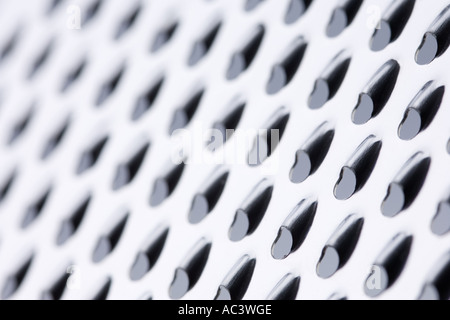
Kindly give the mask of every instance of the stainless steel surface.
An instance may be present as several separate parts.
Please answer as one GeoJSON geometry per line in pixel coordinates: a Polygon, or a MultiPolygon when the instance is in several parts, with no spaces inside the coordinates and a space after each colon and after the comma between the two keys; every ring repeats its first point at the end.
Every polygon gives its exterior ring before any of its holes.
{"type": "MultiPolygon", "coordinates": [[[[181,297],[194,300],[243,295],[236,286],[229,288],[235,274],[251,278],[244,299],[262,299],[279,296],[312,299],[338,298],[367,299],[376,294],[363,288],[374,266],[391,262],[388,252],[383,251],[397,234],[411,235],[413,240],[404,266],[395,282],[377,299],[412,299],[444,295],[449,286],[436,279],[436,267],[445,266],[450,248],[448,207],[450,158],[447,145],[450,135],[450,99],[446,92],[441,103],[415,112],[423,117],[420,133],[408,142],[399,138],[398,129],[411,102],[429,80],[446,86],[450,80],[450,53],[445,51],[445,35],[433,22],[449,4],[449,0],[417,1],[403,30],[388,0],[364,0],[348,27],[341,20],[344,11],[351,15],[352,1],[315,0],[301,9],[302,1],[278,0],[253,1],[227,0],[103,1],[97,12],[92,9],[93,0],[62,1],[49,11],[52,0],[0,2],[0,94],[0,190],[5,191],[0,203],[0,288],[3,298],[22,299],[58,298],[67,299],[128,299],[181,297]],[[227,152],[226,162],[203,161],[188,152],[188,161],[179,177],[174,170],[171,129],[186,125],[196,144],[205,149],[205,132],[219,122],[241,101],[246,105],[236,128],[257,133],[281,109],[290,116],[275,152],[260,166],[252,167],[247,164],[250,149],[240,152],[236,146],[237,132],[215,153],[227,152]],[[280,228],[296,206],[304,199],[317,202],[317,210],[302,245],[283,260],[275,260],[271,250],[280,228]],[[377,70],[393,58],[401,68],[388,103],[374,101],[378,114],[360,125],[354,124],[352,115],[361,94],[382,94],[376,88],[377,70]],[[251,210],[251,194],[262,180],[274,186],[271,200],[254,232],[233,242],[228,236],[237,211],[251,210]],[[396,217],[384,217],[381,207],[392,181],[397,186],[407,183],[407,197],[419,191],[396,217]],[[416,63],[415,54],[430,27],[439,31],[439,57],[425,66],[416,63]],[[354,239],[340,223],[353,214],[365,220],[354,250],[341,249],[338,239],[354,239]],[[400,170],[409,159],[418,152],[432,161],[423,182],[400,170]],[[341,170],[357,176],[344,200],[337,200],[334,192],[341,170]],[[187,219],[195,197],[205,205],[215,207],[194,225],[187,219]],[[230,173],[222,191],[214,184],[210,195],[207,182],[219,164],[230,173]],[[325,245],[351,257],[340,267],[331,249],[326,252],[331,265],[319,272],[318,264],[325,245]],[[298,68],[286,56],[295,41],[308,44],[298,68]],[[324,131],[335,130],[326,156],[310,155],[328,144],[315,130],[327,121],[324,131]],[[371,135],[383,143],[378,157],[357,147],[371,135]],[[313,161],[297,181],[290,175],[298,154],[300,161],[313,161]],[[381,28],[377,36],[385,48],[376,52],[371,50],[371,39],[377,26],[381,28]],[[246,46],[262,25],[264,31],[262,42],[254,41],[255,54],[246,46]],[[332,61],[343,50],[351,60],[347,71],[339,61],[332,61]],[[254,258],[254,270],[239,273],[238,266],[254,258]],[[390,23],[396,40],[386,45],[386,24],[390,23]],[[189,105],[189,99],[200,90],[205,91],[198,105],[189,105]],[[312,91],[322,107],[314,110],[308,107],[312,91]],[[90,195],[88,208],[76,211],[90,195]],[[199,245],[212,245],[208,255],[199,245]],[[232,60],[237,68],[229,81],[232,60]],[[138,153],[148,144],[148,151],[140,158],[138,153]],[[375,162],[369,173],[365,164],[375,162]],[[13,176],[10,188],[3,188],[13,176]],[[276,91],[268,88],[275,81],[276,91]],[[301,276],[297,295],[297,277],[301,276]],[[333,13],[343,3],[343,10],[333,13]],[[20,270],[27,270],[22,280],[20,270]]],[[[420,56],[420,63],[431,61],[430,57],[420,56]]],[[[383,288],[392,279],[382,279],[383,288]]]]}

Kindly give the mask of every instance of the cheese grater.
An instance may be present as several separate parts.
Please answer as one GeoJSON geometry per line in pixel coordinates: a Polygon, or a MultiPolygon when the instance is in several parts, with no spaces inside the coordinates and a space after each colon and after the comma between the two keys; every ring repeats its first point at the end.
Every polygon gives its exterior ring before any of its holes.
{"type": "Polygon", "coordinates": [[[448,178],[450,144],[448,84],[450,8],[447,0],[208,0],[129,1],[107,0],[1,1],[0,64],[0,291],[1,299],[143,299],[232,300],[295,299],[450,299],[450,182],[448,178]]]}

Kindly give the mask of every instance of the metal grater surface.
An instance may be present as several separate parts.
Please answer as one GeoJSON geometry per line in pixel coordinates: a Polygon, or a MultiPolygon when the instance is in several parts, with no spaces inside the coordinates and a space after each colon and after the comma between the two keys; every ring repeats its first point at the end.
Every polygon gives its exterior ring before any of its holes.
{"type": "Polygon", "coordinates": [[[78,0],[4,1],[0,1],[0,165],[0,297],[4,299],[283,299],[407,299],[428,298],[449,299],[450,237],[449,125],[450,101],[446,89],[449,79],[449,0],[368,0],[362,1],[312,0],[176,0],[156,1],[78,0]],[[192,151],[185,151],[186,165],[173,163],[174,145],[199,144],[208,155],[237,151],[238,131],[213,152],[206,148],[203,134],[210,128],[247,131],[259,150],[272,146],[272,152],[249,166],[254,151],[240,150],[220,163],[195,158],[192,151]],[[266,139],[261,129],[274,129],[280,139],[279,144],[266,139]]]}

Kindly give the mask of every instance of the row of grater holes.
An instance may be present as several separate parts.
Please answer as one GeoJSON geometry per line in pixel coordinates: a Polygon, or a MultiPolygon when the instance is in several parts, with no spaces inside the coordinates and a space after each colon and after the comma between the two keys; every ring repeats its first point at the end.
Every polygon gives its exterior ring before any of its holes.
{"type": "MultiPolygon", "coordinates": [[[[348,262],[357,244],[364,225],[364,219],[356,215],[349,215],[340,225],[325,245],[316,269],[317,275],[325,279],[332,276],[348,262]]],[[[272,248],[272,255],[277,259],[283,259],[300,247],[312,227],[318,206],[316,201],[305,199],[296,206],[280,229],[272,248]]],[[[399,233],[390,241],[373,264],[373,270],[382,269],[382,287],[374,289],[369,287],[374,273],[368,275],[365,287],[366,294],[372,297],[378,296],[394,284],[401,274],[406,262],[414,239],[411,235],[399,233]]],[[[188,254],[182,265],[177,268],[169,292],[171,298],[176,299],[183,297],[197,283],[207,263],[212,244],[202,238],[188,254]]],[[[140,280],[153,268],[162,252],[170,230],[165,227],[159,227],[145,242],[138,253],[130,269],[130,278],[134,281],[140,280]]],[[[216,299],[242,299],[250,283],[255,266],[256,260],[246,255],[237,262],[218,289],[216,299]]],[[[450,289],[444,279],[450,274],[450,252],[436,263],[435,271],[431,273],[420,294],[420,298],[449,299],[450,289]]],[[[110,229],[99,238],[93,253],[93,260],[96,264],[106,258],[116,247],[126,227],[128,213],[124,213],[110,229]]],[[[259,201],[251,203],[245,208],[238,210],[236,214],[259,214],[258,209],[264,211],[268,205],[273,187],[262,182],[252,193],[259,201]],[[269,201],[260,201],[268,197],[269,201]]],[[[294,299],[297,295],[300,278],[288,274],[274,289],[269,295],[269,299],[294,299]]],[[[10,297],[19,287],[25,278],[32,263],[33,255],[8,278],[2,292],[2,299],[10,297]]],[[[59,299],[63,296],[69,274],[64,273],[48,288],[42,292],[42,299],[59,299]]],[[[111,282],[110,278],[102,287],[93,299],[106,299],[111,282]]],[[[89,204],[90,198],[77,209],[78,214],[84,214],[89,204]]],[[[347,298],[343,296],[339,299],[347,298]]]]}
{"type": "MultiPolygon", "coordinates": [[[[381,20],[371,39],[371,49],[379,52],[392,42],[398,39],[412,14],[415,2],[414,0],[405,0],[401,1],[394,1],[388,9],[386,14],[381,20]]],[[[449,46],[446,36],[449,30],[450,7],[446,7],[440,14],[427,31],[416,53],[416,61],[420,64],[427,64],[443,54],[449,46]]],[[[233,56],[228,75],[228,79],[233,79],[250,66],[264,37],[264,30],[263,26],[258,26],[250,35],[242,48],[233,56]]],[[[362,0],[347,0],[341,6],[335,9],[326,33],[331,37],[339,35],[353,20],[362,4],[362,0]],[[336,19],[343,19],[347,24],[341,25],[345,22],[336,22],[336,19]]],[[[195,42],[187,63],[192,66],[197,64],[209,51],[214,43],[221,28],[221,21],[211,27],[195,42]]],[[[178,27],[178,22],[173,22],[161,30],[156,36],[152,45],[152,51],[156,52],[171,40],[178,27]]],[[[115,38],[119,39],[131,28],[139,16],[142,8],[139,4],[129,12],[116,29],[115,38]]],[[[28,77],[32,78],[47,61],[54,47],[55,42],[51,41],[33,62],[28,77]]],[[[3,47],[0,53],[1,61],[12,53],[19,40],[20,31],[16,31],[11,38],[3,47]]],[[[300,0],[293,0],[288,9],[287,17],[291,15],[291,11],[297,9],[299,18],[308,8],[312,1],[300,0]],[[297,2],[305,2],[300,5],[293,5],[297,2]]],[[[62,91],[66,90],[72,82],[76,80],[82,73],[87,62],[83,61],[66,79],[62,86],[62,91]]],[[[103,91],[108,89],[111,94],[119,82],[122,71],[116,73],[108,83],[104,85],[98,99],[97,104],[101,104],[103,91]]],[[[96,14],[102,6],[103,0],[97,0],[91,4],[84,16],[84,24],[90,21],[96,14]]],[[[247,8],[251,8],[261,1],[248,1],[247,8]]],[[[295,75],[285,71],[287,83],[295,75]]],[[[53,6],[61,1],[55,1],[53,6]]]]}
{"type": "MultiPolygon", "coordinates": [[[[367,87],[360,95],[358,103],[353,113],[353,119],[355,123],[360,124],[366,122],[381,111],[388,101],[390,96],[394,89],[400,67],[396,61],[390,60],[381,67],[367,87]],[[370,112],[363,110],[368,105],[372,106],[370,112]],[[367,114],[371,115],[364,119],[367,114]]],[[[428,127],[437,113],[445,92],[445,87],[438,85],[434,82],[428,82],[413,100],[405,112],[405,116],[399,127],[398,133],[399,137],[405,140],[410,140],[428,127]]],[[[358,149],[354,157],[356,163],[348,163],[342,171],[340,181],[336,186],[335,197],[342,200],[347,199],[362,188],[368,179],[378,157],[381,147],[381,142],[373,143],[374,137],[369,137],[358,149]],[[373,162],[370,169],[356,167],[361,160],[365,162],[373,162]]],[[[315,131],[301,149],[297,151],[290,177],[292,182],[301,183],[317,171],[325,158],[330,147],[334,136],[334,130],[325,123],[315,131]]],[[[146,144],[125,162],[119,165],[113,187],[114,191],[119,189],[132,181],[136,175],[150,146],[146,144]]],[[[351,58],[342,59],[339,55],[332,63],[333,68],[327,67],[328,75],[317,80],[314,90],[309,101],[317,106],[314,101],[319,83],[330,88],[338,88],[343,79],[351,58]],[[334,73],[340,73],[339,83],[335,83],[337,77],[334,73]]],[[[156,206],[173,192],[183,171],[184,165],[180,165],[156,181],[151,203],[156,206]]],[[[109,140],[106,135],[94,143],[82,153],[76,169],[78,176],[95,166],[109,140]]],[[[233,106],[225,117],[215,123],[212,127],[235,130],[238,126],[245,107],[245,102],[240,102],[233,106]]],[[[185,107],[175,113],[174,120],[171,127],[171,132],[188,124],[180,122],[179,118],[188,120],[201,101],[203,91],[199,91],[188,102],[185,107]]],[[[45,160],[61,142],[66,134],[70,122],[66,121],[47,142],[41,157],[45,160]]],[[[279,130],[281,139],[288,122],[289,115],[281,108],[271,119],[264,128],[268,130],[279,130]]],[[[18,139],[29,124],[32,111],[26,117],[15,126],[9,139],[10,145],[18,139]]],[[[255,145],[256,151],[251,151],[249,155],[249,162],[254,154],[258,154],[257,159],[249,165],[260,165],[266,158],[259,158],[261,145],[265,142],[264,136],[257,137],[255,145]]],[[[139,99],[137,105],[137,111],[142,104],[148,105],[150,99],[154,101],[163,82],[159,82],[150,92],[145,101],[139,99]]],[[[49,189],[33,207],[33,217],[37,216],[47,200],[50,190],[49,189]]],[[[1,184],[1,200],[5,197],[14,179],[15,174],[11,174],[9,178],[1,184]]],[[[28,213],[23,224],[28,225],[31,221],[28,213]]],[[[274,148],[268,148],[267,158],[272,153],[274,148]]],[[[223,142],[230,138],[228,135],[223,142]]]]}
{"type": "MultiPolygon", "coordinates": [[[[333,68],[333,72],[337,73],[335,74],[328,75],[328,78],[324,77],[321,77],[316,84],[313,94],[311,96],[310,105],[311,109],[312,107],[313,109],[315,104],[311,102],[311,101],[315,101],[314,97],[318,95],[316,91],[320,91],[320,87],[323,83],[321,82],[323,82],[331,88],[334,86],[338,89],[340,85],[339,81],[343,81],[343,79],[345,75],[346,70],[350,61],[349,59],[343,59],[342,61],[340,55],[339,55],[333,60],[332,65],[335,64],[335,68],[333,68]],[[341,76],[342,76],[342,78],[336,82],[336,75],[341,76]],[[345,67],[346,63],[348,65],[345,67]]],[[[132,179],[137,172],[142,161],[146,151],[147,151],[148,145],[145,145],[136,156],[131,159],[129,163],[125,164],[123,167],[118,169],[118,173],[117,178],[114,184],[114,188],[117,189],[121,187],[132,180],[132,179]],[[123,181],[124,174],[119,174],[125,172],[121,169],[125,169],[128,173],[124,175],[127,176],[128,177],[124,180],[123,181]]],[[[84,161],[80,161],[80,166],[78,170],[80,174],[81,173],[88,168],[93,165],[100,154],[103,148],[103,147],[106,143],[107,139],[103,139],[105,140],[99,141],[97,145],[87,152],[90,154],[86,157],[90,158],[90,160],[84,161]],[[88,165],[87,166],[84,164],[88,163],[88,165]]],[[[429,117],[429,113],[434,114],[437,112],[436,105],[436,95],[439,96],[439,89],[441,88],[442,94],[440,98],[441,99],[442,99],[443,91],[443,87],[439,87],[435,88],[437,90],[432,90],[428,92],[427,91],[428,87],[433,87],[431,82],[424,87],[424,89],[425,93],[431,95],[431,98],[429,99],[428,100],[431,100],[431,106],[427,105],[425,109],[431,108],[434,110],[430,111],[425,110],[423,114],[425,118],[429,117]]],[[[45,206],[46,200],[51,192],[47,191],[42,198],[36,205],[32,207],[31,211],[35,211],[31,213],[27,213],[27,217],[24,221],[24,225],[26,225],[31,221],[34,219],[29,220],[29,217],[33,217],[36,213],[39,214],[40,210],[45,206]],[[25,222],[28,221],[27,223],[25,222]]],[[[9,141],[12,142],[18,137],[19,137],[21,132],[24,130],[31,119],[31,114],[33,113],[30,113],[15,129],[11,137],[14,137],[9,141]]],[[[57,145],[60,141],[64,135],[64,134],[67,129],[68,122],[55,136],[55,138],[48,144],[51,145],[57,145]]],[[[100,97],[104,96],[103,92],[109,90],[108,88],[112,88],[114,90],[120,80],[120,79],[122,72],[119,72],[119,76],[114,77],[113,80],[108,83],[106,87],[108,87],[107,89],[103,90],[102,89],[102,93],[98,96],[100,97]]],[[[149,92],[151,93],[146,96],[151,98],[149,102],[150,105],[156,97],[160,88],[162,84],[162,80],[149,92]]],[[[374,89],[369,86],[368,87],[370,88],[369,92],[365,92],[369,98],[373,98],[375,97],[371,97],[369,93],[375,94],[377,91],[377,85],[380,86],[380,84],[374,84],[374,89]]],[[[2,191],[2,196],[6,194],[8,190],[12,183],[13,179],[9,179],[8,183],[5,184],[5,186],[2,191]]],[[[297,42],[301,45],[297,46],[293,46],[293,51],[297,53],[300,52],[297,50],[305,50],[303,49],[305,48],[301,49],[304,45],[302,41],[297,42]]],[[[366,157],[372,158],[374,157],[373,150],[369,147],[367,147],[367,152],[362,156],[368,156],[366,157]]],[[[285,66],[285,71],[283,71],[287,74],[291,73],[295,74],[295,72],[299,65],[301,61],[301,57],[296,67],[294,69],[296,70],[289,70],[285,66]]],[[[419,176],[421,171],[422,173],[423,179],[421,180],[425,180],[426,172],[423,174],[424,168],[423,170],[423,165],[416,165],[420,168],[415,168],[420,172],[416,174],[419,174],[419,176]]],[[[354,168],[355,170],[355,175],[356,179],[357,179],[361,178],[357,176],[360,174],[357,171],[358,168],[354,168]]],[[[277,124],[280,125],[286,125],[287,121],[287,118],[286,121],[281,121],[277,124]]],[[[198,102],[199,103],[201,99],[201,94],[196,95],[198,102]]],[[[87,204],[83,204],[83,206],[86,205],[85,209],[77,210],[77,211],[85,213],[84,212],[86,208],[87,208],[87,204]]],[[[420,110],[418,111],[419,115],[419,117],[422,113],[421,106],[418,106],[420,110]]],[[[171,175],[168,175],[168,177],[164,177],[162,178],[163,184],[165,179],[169,177],[171,178],[171,175]]],[[[39,58],[37,61],[45,61],[46,59],[39,58]]],[[[181,173],[178,167],[177,170],[178,170],[180,177],[182,172],[182,170],[181,169],[181,173]]],[[[224,187],[224,183],[220,183],[218,184],[222,186],[222,189],[224,187]]],[[[406,122],[408,118],[406,114],[404,123],[405,122],[406,122]]],[[[48,55],[47,52],[40,57],[44,56],[44,57],[48,55]]],[[[288,61],[283,61],[279,64],[283,66],[283,63],[288,61]]],[[[81,67],[76,70],[83,70],[83,64],[82,67],[81,67]]],[[[271,80],[272,79],[277,77],[272,74],[271,80]]],[[[361,177],[363,181],[367,179],[366,177],[361,177]]],[[[77,71],[73,73],[76,74],[82,73],[77,71]]],[[[285,129],[280,127],[278,128],[282,131],[285,129]]],[[[212,194],[216,193],[217,196],[217,190],[216,189],[212,194]]],[[[429,123],[423,128],[419,128],[424,130],[429,123]]],[[[341,178],[344,178],[345,174],[344,175],[344,171],[341,178]]],[[[215,182],[214,180],[213,186],[216,188],[215,182]]],[[[276,68],[275,67],[273,73],[275,73],[276,68]]],[[[376,107],[374,104],[374,111],[376,111],[375,108],[376,107]]],[[[431,116],[431,121],[434,116],[435,115],[431,116]]],[[[424,183],[423,182],[423,181],[418,183],[420,184],[424,183]]],[[[288,83],[286,83],[281,86],[282,87],[288,83]]],[[[270,87],[270,83],[269,82],[268,88],[270,87]]],[[[104,100],[99,98],[99,101],[104,100]]],[[[291,54],[286,55],[290,57],[291,54]]],[[[378,156],[377,154],[375,158],[379,157],[378,156]]],[[[424,170],[426,171],[429,169],[428,168],[424,170]]],[[[282,234],[283,233],[280,233],[280,238],[282,234]]],[[[411,162],[414,162],[412,158],[411,162]]],[[[73,224],[73,221],[69,222],[73,224]]],[[[74,217],[77,216],[75,213],[74,217]]],[[[289,62],[288,64],[284,64],[286,65],[290,64],[289,62]]],[[[241,114],[242,112],[244,110],[241,110],[241,114]]],[[[220,191],[219,193],[219,198],[220,196],[220,191]]],[[[195,201],[192,203],[195,204],[195,201]]],[[[33,68],[33,70],[35,69],[37,68],[33,68]]],[[[407,130],[408,132],[411,130],[407,130]]],[[[51,147],[48,149],[52,149],[51,147]]],[[[44,152],[44,154],[46,153],[48,152],[44,152]]],[[[223,175],[221,178],[223,179],[223,175]]],[[[389,200],[388,198],[387,196],[387,200],[389,200]]],[[[302,56],[303,54],[299,55],[302,56]]],[[[425,101],[427,101],[427,100],[426,98],[425,101]]],[[[439,103],[437,104],[440,104],[440,100],[439,103]]],[[[189,105],[190,103],[186,104],[189,105]]],[[[179,175],[178,178],[176,179],[179,179],[179,175]]],[[[403,184],[403,181],[399,181],[402,182],[403,184]]],[[[124,226],[123,224],[122,229],[124,226]]],[[[332,90],[329,91],[332,92],[332,90]]],[[[321,96],[320,93],[319,96],[321,96]]],[[[321,107],[321,105],[318,106],[321,107]]],[[[85,155],[82,156],[85,157],[85,155]]],[[[356,188],[355,191],[357,191],[356,188]]],[[[285,59],[288,60],[290,59],[285,59]]],[[[333,97],[328,97],[331,98],[333,97]]],[[[375,102],[377,101],[372,101],[375,102]]],[[[194,105],[196,104],[195,102],[194,105]]],[[[324,137],[319,137],[322,138],[324,137]]],[[[298,158],[297,161],[298,163],[298,158]]],[[[319,165],[320,167],[320,162],[319,165]]],[[[417,179],[412,179],[415,180],[417,179]]],[[[120,234],[119,237],[120,239],[120,234]]]]}

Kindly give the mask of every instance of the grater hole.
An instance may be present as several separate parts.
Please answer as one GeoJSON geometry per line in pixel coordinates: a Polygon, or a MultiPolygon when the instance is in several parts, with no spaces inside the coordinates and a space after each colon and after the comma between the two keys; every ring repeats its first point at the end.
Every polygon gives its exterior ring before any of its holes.
{"type": "Polygon", "coordinates": [[[348,299],[348,297],[344,295],[343,294],[338,292],[339,293],[334,293],[326,300],[333,301],[347,301],[348,299]]]}
{"type": "Polygon", "coordinates": [[[256,260],[251,258],[247,255],[245,255],[235,264],[226,277],[220,286],[215,297],[215,300],[242,300],[249,286],[254,270],[256,264],[256,260]]]}
{"type": "Polygon", "coordinates": [[[391,43],[397,40],[402,33],[412,14],[415,4],[415,0],[393,0],[378,25],[371,39],[370,46],[372,51],[378,52],[383,50],[391,43]]]}
{"type": "Polygon", "coordinates": [[[47,10],[47,14],[49,15],[55,11],[64,1],[65,0],[51,0],[47,10]]]}
{"type": "Polygon", "coordinates": [[[359,97],[357,106],[355,108],[352,114],[352,119],[353,123],[360,125],[364,124],[378,115],[386,105],[392,94],[396,84],[400,70],[400,66],[396,60],[389,60],[379,69],[371,79],[366,87],[359,97]]]}
{"type": "Polygon", "coordinates": [[[245,45],[238,51],[232,55],[230,63],[227,71],[226,78],[229,80],[234,80],[246,70],[249,68],[256,56],[263,40],[265,32],[264,26],[260,25],[252,31],[252,32],[245,45]]]}
{"type": "Polygon", "coordinates": [[[429,64],[442,55],[443,55],[448,48],[450,44],[448,37],[449,32],[450,34],[450,6],[447,6],[439,15],[432,24],[428,30],[424,35],[421,43],[419,47],[416,52],[415,58],[416,62],[420,65],[425,65],[429,64]]]}
{"type": "Polygon", "coordinates": [[[16,271],[10,275],[8,277],[5,281],[1,294],[2,300],[6,300],[16,293],[22,284],[29,271],[32,264],[34,257],[33,253],[24,263],[20,265],[16,271]]]}
{"type": "Polygon", "coordinates": [[[300,277],[288,274],[283,277],[270,293],[266,300],[281,300],[285,301],[290,300],[295,300],[298,294],[300,283],[300,277]]]}
{"type": "Polygon", "coordinates": [[[244,8],[244,10],[248,12],[252,11],[258,7],[258,6],[264,2],[264,0],[246,0],[244,8]]]}
{"type": "Polygon", "coordinates": [[[431,163],[431,158],[425,156],[423,153],[419,152],[409,159],[407,163],[403,167],[389,187],[386,197],[383,201],[381,209],[384,216],[389,217],[394,217],[411,206],[420,192],[425,182],[431,163]]]}
{"type": "Polygon", "coordinates": [[[121,237],[126,226],[129,214],[127,213],[120,221],[113,226],[113,228],[103,235],[98,240],[92,256],[93,263],[99,263],[104,260],[107,256],[111,254],[116,247],[121,238],[121,237]]]}
{"type": "Polygon", "coordinates": [[[238,102],[235,106],[233,101],[233,104],[228,108],[228,112],[223,119],[215,122],[212,127],[212,134],[209,141],[207,142],[207,146],[210,151],[215,151],[226,143],[233,136],[235,131],[238,127],[242,117],[246,104],[245,102],[238,102]]]}
{"type": "Polygon", "coordinates": [[[97,15],[101,9],[103,5],[104,1],[102,0],[93,0],[89,5],[85,11],[82,17],[83,25],[84,26],[88,25],[97,15]]]}
{"type": "Polygon", "coordinates": [[[147,143],[139,149],[127,162],[120,164],[117,168],[112,188],[116,191],[124,187],[133,181],[139,170],[144,160],[150,146],[151,144],[147,143]]]}
{"type": "Polygon", "coordinates": [[[450,298],[450,284],[448,280],[450,276],[450,253],[446,253],[438,262],[434,268],[429,276],[429,278],[423,287],[422,291],[420,295],[419,300],[439,300],[448,301],[450,298]]]}
{"type": "Polygon", "coordinates": [[[60,90],[63,93],[67,92],[76,82],[81,76],[85,70],[86,69],[87,61],[83,60],[72,70],[69,73],[64,79],[60,90]]]}
{"type": "Polygon", "coordinates": [[[421,132],[427,129],[434,119],[441,105],[445,91],[445,86],[439,86],[436,82],[430,81],[423,87],[410,104],[407,109],[398,130],[398,136],[403,140],[412,140],[421,132]]]}
{"type": "Polygon", "coordinates": [[[149,90],[139,98],[137,102],[134,110],[132,116],[132,120],[135,121],[139,120],[153,105],[158,97],[161,91],[162,87],[164,83],[164,78],[159,79],[155,84],[153,84],[149,90]]]}
{"type": "Polygon", "coordinates": [[[272,257],[277,260],[282,260],[288,257],[292,253],[299,249],[305,240],[310,230],[314,220],[317,209],[318,203],[310,200],[303,200],[297,205],[286,219],[280,228],[271,249],[272,257]]]}
{"type": "Polygon", "coordinates": [[[50,56],[53,50],[54,45],[54,41],[50,41],[44,49],[37,57],[34,61],[29,72],[28,77],[29,80],[32,80],[36,75],[44,66],[49,59],[50,56]]]}
{"type": "Polygon", "coordinates": [[[197,224],[206,218],[206,216],[212,212],[217,204],[225,188],[228,179],[229,173],[224,167],[216,169],[212,174],[207,181],[203,184],[203,188],[198,192],[196,194],[192,202],[188,217],[189,222],[192,224],[197,224]]]}
{"type": "Polygon", "coordinates": [[[334,194],[337,200],[347,200],[363,188],[369,179],[375,167],[382,147],[382,142],[374,136],[370,136],[360,145],[346,165],[342,168],[339,179],[335,185],[334,194]]]}
{"type": "Polygon", "coordinates": [[[152,301],[153,299],[153,295],[151,293],[147,292],[148,293],[143,294],[140,298],[139,300],[144,301],[152,301]]]}
{"type": "Polygon", "coordinates": [[[286,51],[283,57],[272,68],[272,69],[269,81],[266,87],[266,91],[269,95],[273,95],[277,93],[285,87],[292,80],[296,73],[302,61],[308,44],[304,41],[303,37],[299,37],[294,41],[286,51]]]}
{"type": "Polygon", "coordinates": [[[211,244],[204,239],[201,239],[190,252],[181,266],[176,269],[173,280],[170,286],[169,295],[171,299],[180,299],[189,291],[193,288],[200,278],[208,259],[211,248],[211,244]]]}
{"type": "Polygon", "coordinates": [[[304,15],[313,1],[314,0],[290,0],[290,2],[284,18],[284,22],[289,25],[295,23],[300,17],[304,15]]]}
{"type": "Polygon", "coordinates": [[[266,212],[271,200],[273,191],[273,185],[267,180],[263,180],[256,186],[245,200],[240,209],[237,210],[232,224],[229,230],[229,237],[231,241],[236,242],[240,241],[251,234],[256,231],[266,212]]]}
{"type": "Polygon", "coordinates": [[[22,229],[26,229],[27,228],[39,217],[46,205],[50,196],[52,190],[53,189],[49,188],[36,200],[36,202],[30,205],[26,211],[21,225],[22,229]]]}
{"type": "Polygon", "coordinates": [[[58,246],[64,245],[78,230],[85,216],[91,201],[91,196],[88,196],[73,212],[71,215],[62,221],[59,232],[57,236],[56,242],[58,246]]]}
{"type": "Polygon", "coordinates": [[[141,248],[136,257],[130,270],[130,279],[133,281],[138,281],[142,279],[153,268],[157,262],[164,248],[169,232],[169,228],[161,228],[158,230],[156,230],[146,242],[142,249],[141,248]]]}
{"type": "Polygon", "coordinates": [[[434,217],[431,225],[431,229],[433,233],[439,236],[443,236],[450,232],[450,202],[448,199],[447,201],[443,201],[439,204],[436,215],[434,217]]]}
{"type": "Polygon", "coordinates": [[[221,28],[222,24],[221,22],[218,22],[200,39],[195,42],[191,51],[190,56],[188,60],[188,65],[193,66],[197,65],[208,53],[213,45],[221,28]]]}
{"type": "Polygon", "coordinates": [[[153,190],[150,199],[150,204],[152,207],[156,207],[163,203],[175,190],[182,176],[183,172],[185,168],[185,164],[183,162],[178,165],[169,168],[169,169],[163,176],[156,179],[153,186],[153,190]]]}
{"type": "Polygon", "coordinates": [[[121,38],[135,23],[137,19],[140,14],[142,9],[140,5],[139,5],[135,8],[129,13],[127,15],[121,22],[118,27],[115,35],[115,39],[117,40],[121,38]]]}
{"type": "Polygon", "coordinates": [[[111,79],[110,79],[104,84],[102,86],[97,97],[96,105],[99,107],[105,103],[115,91],[117,88],[123,76],[124,72],[124,67],[122,67],[115,73],[111,79]]]}
{"type": "Polygon", "coordinates": [[[196,91],[188,100],[186,104],[182,107],[175,111],[172,120],[169,130],[169,134],[172,135],[176,130],[184,128],[190,123],[194,116],[201,102],[204,95],[204,88],[196,91]]]}
{"type": "Polygon", "coordinates": [[[59,7],[64,1],[65,0],[51,0],[49,5],[48,8],[47,12],[50,14],[51,13],[59,7]]]}
{"type": "Polygon", "coordinates": [[[365,283],[364,288],[366,295],[373,298],[379,296],[394,284],[400,276],[407,262],[413,241],[413,237],[402,233],[392,239],[379,255],[372,267],[372,270],[365,283]]]}
{"type": "Polygon", "coordinates": [[[45,160],[50,157],[50,156],[56,149],[60,144],[66,135],[70,125],[70,121],[68,118],[64,123],[50,138],[45,145],[42,152],[41,157],[42,160],[45,160]]]}
{"type": "Polygon", "coordinates": [[[320,167],[328,153],[334,138],[335,131],[329,127],[329,123],[325,123],[318,127],[300,150],[296,151],[295,162],[290,172],[290,180],[294,183],[302,183],[310,176],[314,174],[320,167]]]}
{"type": "Polygon", "coordinates": [[[330,64],[327,67],[320,77],[316,80],[313,91],[310,96],[308,102],[309,108],[314,109],[319,109],[335,96],[342,84],[344,80],[350,64],[351,60],[345,51],[341,51],[338,55],[334,57],[330,64]]]}
{"type": "Polygon", "coordinates": [[[9,39],[2,47],[0,51],[0,62],[1,62],[7,59],[13,52],[17,46],[19,41],[20,35],[20,30],[16,30],[13,34],[9,39]]]}
{"type": "Polygon", "coordinates": [[[13,171],[5,181],[4,180],[0,186],[0,204],[5,200],[8,195],[17,176],[16,171],[13,171]]]}
{"type": "Polygon", "coordinates": [[[65,271],[67,270],[64,270],[64,274],[63,272],[54,283],[47,289],[42,292],[41,297],[42,300],[61,300],[62,297],[65,292],[70,275],[71,274],[65,271]]]}
{"type": "Polygon", "coordinates": [[[352,23],[358,12],[363,2],[362,0],[346,0],[342,1],[340,5],[334,9],[326,30],[327,37],[333,38],[338,36],[352,23]]]}
{"type": "Polygon", "coordinates": [[[419,47],[416,52],[415,58],[416,62],[420,65],[424,65],[429,64],[437,57],[439,49],[439,42],[435,35],[427,31],[424,35],[421,43],[419,47]]]}
{"type": "Polygon", "coordinates": [[[15,142],[21,138],[29,126],[35,112],[34,108],[34,104],[26,113],[23,118],[20,119],[14,126],[10,134],[9,138],[8,143],[11,147],[15,142]]]}
{"type": "Polygon", "coordinates": [[[112,283],[112,279],[109,277],[108,277],[100,288],[98,292],[93,296],[91,300],[96,301],[102,301],[107,300],[111,287],[112,283]]]}
{"type": "Polygon", "coordinates": [[[352,255],[355,248],[358,242],[362,229],[364,223],[364,219],[350,214],[340,225],[328,241],[322,252],[316,271],[318,276],[324,279],[327,279],[331,277],[340,269],[344,267],[352,255]]]}
{"type": "Polygon", "coordinates": [[[77,174],[80,175],[84,173],[96,165],[109,139],[108,137],[104,137],[97,142],[89,149],[84,152],[83,153],[80,158],[77,168],[77,174]]]}
{"type": "Polygon", "coordinates": [[[260,166],[262,164],[274,153],[280,143],[285,131],[290,116],[286,109],[283,107],[277,111],[273,114],[265,128],[260,130],[259,133],[254,142],[251,151],[249,152],[247,162],[249,166],[254,167],[260,166]]]}
{"type": "Polygon", "coordinates": [[[154,53],[158,52],[160,50],[171,41],[179,26],[179,22],[175,22],[171,24],[170,24],[158,32],[158,33],[153,41],[151,48],[151,52],[154,53]]]}

